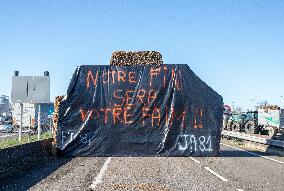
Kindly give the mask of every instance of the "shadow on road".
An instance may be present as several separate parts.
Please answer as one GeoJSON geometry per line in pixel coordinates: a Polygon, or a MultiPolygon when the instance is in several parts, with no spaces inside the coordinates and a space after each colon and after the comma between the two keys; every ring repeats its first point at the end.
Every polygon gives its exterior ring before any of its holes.
{"type": "Polygon", "coordinates": [[[14,190],[21,191],[27,190],[45,178],[50,175],[62,166],[72,160],[72,158],[71,157],[67,158],[62,158],[50,157],[43,161],[40,161],[36,164],[30,167],[30,168],[8,177],[1,179],[0,180],[0,190],[6,191],[10,191],[14,190]]]}

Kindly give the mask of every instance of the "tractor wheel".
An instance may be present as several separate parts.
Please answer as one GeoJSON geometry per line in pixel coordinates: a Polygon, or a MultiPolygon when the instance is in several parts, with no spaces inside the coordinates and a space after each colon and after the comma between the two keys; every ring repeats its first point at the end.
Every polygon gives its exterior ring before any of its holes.
{"type": "Polygon", "coordinates": [[[233,123],[231,127],[231,130],[235,132],[239,132],[240,130],[240,125],[237,123],[233,123]]]}
{"type": "Polygon", "coordinates": [[[276,135],[277,134],[277,130],[273,127],[270,127],[266,130],[268,130],[268,135],[271,137],[276,135]]]}
{"type": "Polygon", "coordinates": [[[229,122],[225,125],[227,126],[225,127],[227,131],[231,131],[231,128],[232,124],[233,123],[229,122]]]}
{"type": "Polygon", "coordinates": [[[223,130],[229,130],[229,126],[230,126],[228,122],[226,122],[225,124],[224,122],[223,130]]]}
{"type": "Polygon", "coordinates": [[[254,134],[255,130],[255,123],[252,121],[248,121],[245,125],[245,133],[248,134],[254,134]]]}

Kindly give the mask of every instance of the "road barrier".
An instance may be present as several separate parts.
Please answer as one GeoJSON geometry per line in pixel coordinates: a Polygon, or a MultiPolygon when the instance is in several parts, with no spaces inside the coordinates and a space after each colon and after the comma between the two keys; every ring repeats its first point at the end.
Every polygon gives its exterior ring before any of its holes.
{"type": "Polygon", "coordinates": [[[275,146],[279,147],[283,147],[284,149],[284,141],[270,139],[268,138],[257,137],[255,136],[242,133],[238,132],[234,132],[225,130],[223,130],[221,134],[224,136],[227,136],[236,138],[240,139],[254,142],[263,144],[275,146]]]}
{"type": "Polygon", "coordinates": [[[223,98],[204,82],[185,64],[169,64],[167,65],[158,65],[109,66],[103,65],[99,66],[91,65],[80,66],[75,71],[69,86],[65,99],[60,103],[56,136],[56,144],[64,156],[215,156],[219,156],[223,108],[223,98]]]}

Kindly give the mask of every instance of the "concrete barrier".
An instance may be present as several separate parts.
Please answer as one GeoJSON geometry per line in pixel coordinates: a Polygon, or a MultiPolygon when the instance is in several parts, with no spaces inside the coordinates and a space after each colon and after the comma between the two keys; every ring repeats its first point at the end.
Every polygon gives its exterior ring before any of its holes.
{"type": "Polygon", "coordinates": [[[227,136],[236,138],[250,141],[263,144],[269,145],[273,146],[282,147],[284,148],[284,141],[276,140],[275,140],[268,138],[257,137],[253,135],[250,135],[238,132],[235,132],[223,130],[222,133],[223,136],[227,136]]]}
{"type": "Polygon", "coordinates": [[[0,179],[26,169],[36,163],[44,159],[45,159],[52,154],[52,139],[45,139],[45,140],[24,144],[0,150],[0,179]]]}

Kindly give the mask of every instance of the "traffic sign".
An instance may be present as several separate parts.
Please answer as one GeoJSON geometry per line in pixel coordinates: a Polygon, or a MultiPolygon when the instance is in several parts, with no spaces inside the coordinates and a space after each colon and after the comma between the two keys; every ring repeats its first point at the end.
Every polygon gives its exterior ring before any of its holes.
{"type": "Polygon", "coordinates": [[[228,115],[229,114],[233,111],[232,110],[230,106],[228,105],[224,105],[224,114],[228,115]]]}

